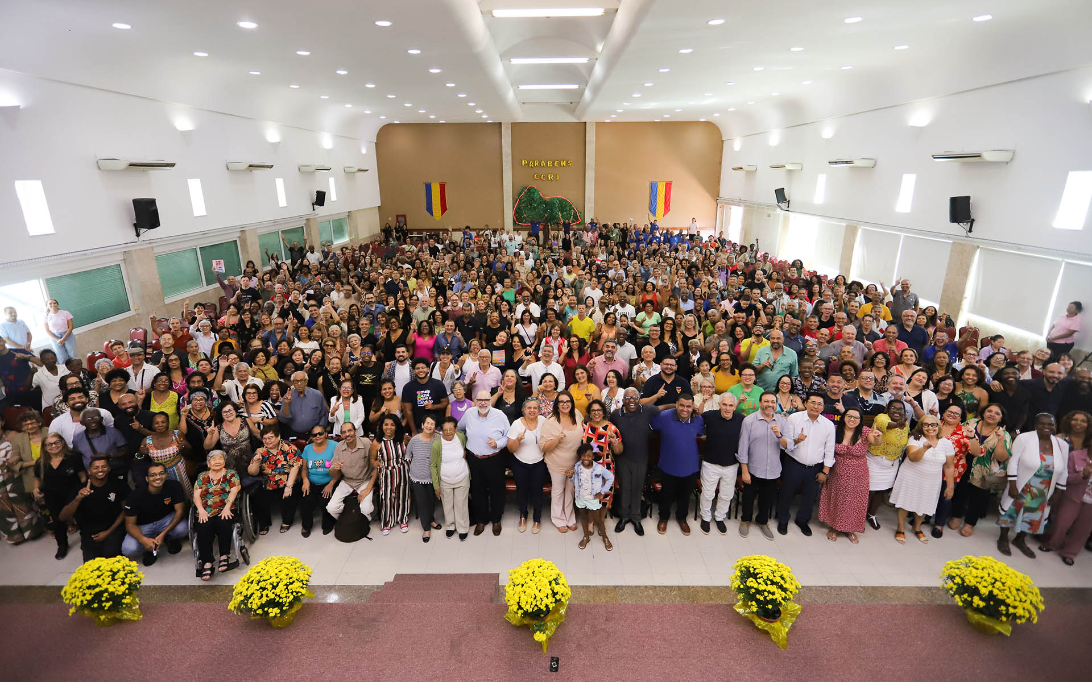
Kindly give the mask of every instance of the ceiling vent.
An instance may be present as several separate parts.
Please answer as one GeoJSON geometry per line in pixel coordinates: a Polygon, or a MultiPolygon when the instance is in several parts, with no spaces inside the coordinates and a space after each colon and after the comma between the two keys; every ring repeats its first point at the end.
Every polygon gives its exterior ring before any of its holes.
{"type": "Polygon", "coordinates": [[[109,171],[138,170],[136,171],[161,170],[166,170],[174,168],[177,163],[158,160],[156,161],[135,161],[113,158],[103,158],[97,160],[97,164],[100,170],[109,171]]]}
{"type": "Polygon", "coordinates": [[[732,170],[736,171],[753,172],[757,170],[757,165],[743,165],[741,166],[736,166],[732,167],[732,170]]]}
{"type": "Polygon", "coordinates": [[[313,164],[299,164],[298,167],[299,172],[304,173],[312,173],[318,171],[327,172],[332,170],[330,166],[313,164]]]}
{"type": "Polygon", "coordinates": [[[275,164],[263,162],[234,162],[228,161],[226,164],[228,171],[249,171],[267,169],[272,169],[275,164]]]}
{"type": "Polygon", "coordinates": [[[944,152],[932,155],[933,161],[944,162],[977,162],[1008,163],[1012,158],[1014,154],[1014,150],[987,150],[989,151],[971,152],[944,152]]]}
{"type": "Polygon", "coordinates": [[[842,167],[856,167],[873,168],[876,163],[876,158],[852,158],[850,159],[837,159],[828,161],[829,166],[842,167]]]}
{"type": "Polygon", "coordinates": [[[365,168],[361,168],[356,166],[344,166],[342,170],[346,173],[368,172],[369,169],[365,168]]]}
{"type": "Polygon", "coordinates": [[[785,163],[781,164],[771,164],[770,167],[772,169],[785,170],[802,170],[804,164],[800,163],[785,163]]]}

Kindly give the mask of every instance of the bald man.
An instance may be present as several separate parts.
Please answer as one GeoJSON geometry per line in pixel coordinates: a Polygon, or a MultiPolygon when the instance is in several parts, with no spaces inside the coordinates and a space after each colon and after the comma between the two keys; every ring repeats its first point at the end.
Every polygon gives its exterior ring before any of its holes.
{"type": "Polygon", "coordinates": [[[278,419],[282,426],[282,437],[286,439],[299,438],[309,438],[310,430],[318,425],[327,426],[327,406],[323,393],[307,386],[307,376],[302,370],[291,375],[291,387],[284,397],[278,419]]]}
{"type": "Polygon", "coordinates": [[[648,443],[652,433],[651,422],[659,413],[659,408],[651,405],[640,405],[640,391],[630,386],[623,394],[623,407],[611,413],[610,420],[620,431],[623,451],[615,455],[616,478],[620,491],[616,512],[619,518],[615,528],[616,533],[622,532],[627,523],[632,523],[636,534],[643,535],[644,531],[641,522],[641,507],[642,495],[647,474],[648,456],[648,443]]]}

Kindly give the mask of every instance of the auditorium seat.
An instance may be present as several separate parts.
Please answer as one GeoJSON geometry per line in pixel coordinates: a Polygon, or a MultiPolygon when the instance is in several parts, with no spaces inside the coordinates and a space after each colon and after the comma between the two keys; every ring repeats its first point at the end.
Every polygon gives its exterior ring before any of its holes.
{"type": "Polygon", "coordinates": [[[148,333],[146,329],[139,327],[135,328],[132,328],[129,333],[129,340],[140,343],[146,347],[147,345],[147,339],[148,333]]]}
{"type": "Polygon", "coordinates": [[[21,414],[30,411],[30,408],[25,406],[11,406],[3,409],[3,417],[5,428],[16,431],[20,431],[20,427],[18,420],[21,414]]]}
{"type": "Polygon", "coordinates": [[[95,373],[95,364],[102,359],[107,359],[107,353],[95,351],[87,354],[85,360],[85,368],[95,373]]]}
{"type": "Polygon", "coordinates": [[[116,339],[110,339],[104,342],[103,349],[105,355],[107,359],[114,360],[116,356],[113,353],[110,349],[111,345],[116,343],[119,341],[116,339]]]}

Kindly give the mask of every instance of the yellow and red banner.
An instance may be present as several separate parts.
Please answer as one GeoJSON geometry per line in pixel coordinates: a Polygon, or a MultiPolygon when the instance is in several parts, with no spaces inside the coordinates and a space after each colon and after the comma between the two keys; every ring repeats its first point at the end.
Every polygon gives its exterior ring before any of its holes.
{"type": "Polygon", "coordinates": [[[446,194],[446,183],[425,183],[425,209],[428,214],[438,221],[448,208],[446,194]]]}
{"type": "Polygon", "coordinates": [[[650,186],[649,213],[656,219],[661,219],[671,210],[671,201],[672,181],[651,181],[650,186]]]}

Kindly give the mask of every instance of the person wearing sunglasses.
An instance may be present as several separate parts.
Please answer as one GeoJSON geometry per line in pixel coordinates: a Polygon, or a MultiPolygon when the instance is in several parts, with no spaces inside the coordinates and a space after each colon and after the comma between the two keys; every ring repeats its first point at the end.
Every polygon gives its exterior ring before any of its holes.
{"type": "Polygon", "coordinates": [[[897,528],[894,539],[900,544],[905,544],[905,523],[909,513],[914,512],[913,533],[923,545],[929,542],[921,527],[924,516],[935,514],[943,485],[945,498],[950,500],[954,493],[954,450],[950,440],[940,437],[940,420],[934,415],[926,413],[911,434],[906,450],[906,458],[900,467],[889,500],[897,509],[897,528]]]}
{"type": "Polygon", "coordinates": [[[319,425],[310,430],[310,442],[305,446],[301,455],[302,498],[301,503],[301,535],[305,538],[310,536],[313,525],[315,506],[321,506],[321,524],[323,535],[329,534],[333,530],[336,520],[327,510],[326,506],[334,488],[330,471],[336,445],[330,441],[324,428],[319,425]]]}

